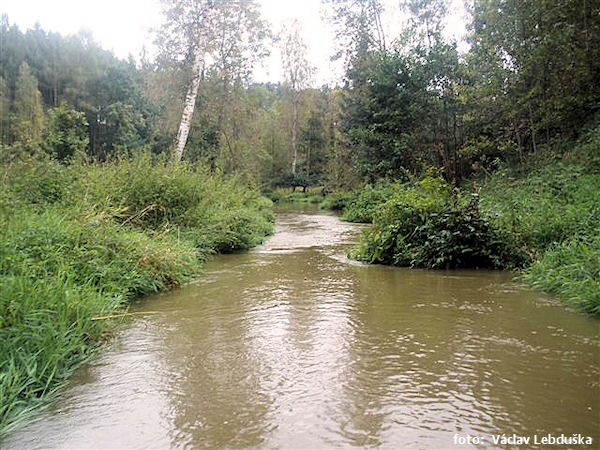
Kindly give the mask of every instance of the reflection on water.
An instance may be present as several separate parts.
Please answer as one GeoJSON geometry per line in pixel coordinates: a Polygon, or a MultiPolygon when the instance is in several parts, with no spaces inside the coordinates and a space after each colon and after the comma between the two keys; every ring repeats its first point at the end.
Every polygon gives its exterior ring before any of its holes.
{"type": "Polygon", "coordinates": [[[566,310],[552,300],[518,286],[507,273],[483,271],[439,272],[359,265],[344,256],[350,242],[355,240],[360,228],[341,222],[332,214],[287,212],[279,214],[276,235],[252,252],[217,257],[207,265],[204,278],[187,287],[142,301],[133,308],[141,313],[101,356],[78,371],[62,396],[34,422],[9,436],[5,448],[124,448],[213,447],[325,448],[355,446],[381,446],[387,448],[452,448],[454,434],[490,436],[499,433],[533,436],[581,433],[599,439],[600,368],[598,321],[566,310]]]}

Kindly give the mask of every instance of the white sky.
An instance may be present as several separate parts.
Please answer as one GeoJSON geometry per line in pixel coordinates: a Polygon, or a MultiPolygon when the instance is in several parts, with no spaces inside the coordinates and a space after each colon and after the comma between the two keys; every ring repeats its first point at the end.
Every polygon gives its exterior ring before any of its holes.
{"type": "MultiPolygon", "coordinates": [[[[151,29],[159,26],[162,19],[159,0],[2,0],[0,12],[7,13],[11,24],[17,24],[22,31],[33,27],[37,21],[44,30],[59,32],[64,35],[73,34],[82,29],[90,30],[95,38],[104,48],[112,50],[118,57],[126,58],[130,53],[137,59],[144,45],[152,55],[152,40],[151,29]]],[[[323,19],[320,0],[259,0],[263,8],[263,16],[271,22],[273,31],[278,32],[286,21],[297,18],[303,26],[304,38],[308,47],[308,59],[317,69],[313,82],[317,87],[325,83],[334,84],[344,73],[340,62],[331,63],[330,58],[335,51],[333,31],[323,19]]],[[[384,0],[387,9],[382,17],[388,43],[401,29],[405,19],[400,13],[397,0],[384,0]]],[[[256,68],[254,75],[255,81],[281,81],[281,64],[279,52],[274,49],[263,67],[256,68]]],[[[461,0],[447,0],[452,4],[445,35],[459,40],[465,34],[462,4],[461,0]]]]}

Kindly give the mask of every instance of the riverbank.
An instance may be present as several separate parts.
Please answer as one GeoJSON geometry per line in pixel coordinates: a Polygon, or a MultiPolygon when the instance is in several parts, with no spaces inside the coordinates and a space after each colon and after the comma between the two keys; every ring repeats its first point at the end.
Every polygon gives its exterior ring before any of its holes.
{"type": "MultiPolygon", "coordinates": [[[[491,174],[471,179],[462,186],[451,186],[438,174],[431,172],[420,178],[399,182],[382,181],[353,192],[335,192],[320,202],[320,207],[340,211],[342,220],[374,224],[364,235],[351,256],[364,262],[402,266],[440,269],[472,267],[520,270],[522,280],[534,288],[555,295],[568,305],[578,310],[600,315],[600,173],[597,156],[598,134],[590,133],[570,152],[547,162],[536,161],[530,165],[539,169],[523,173],[523,167],[507,166],[491,174]]],[[[280,199],[287,202],[316,201],[316,195],[296,193],[280,199]]]]}
{"type": "Polygon", "coordinates": [[[437,271],[359,264],[344,257],[365,227],[339,220],[337,215],[305,205],[289,205],[277,211],[276,235],[250,251],[216,256],[204,265],[204,275],[192,284],[135,302],[129,310],[136,313],[101,352],[77,371],[60,397],[28,424],[6,437],[5,447],[32,450],[74,448],[290,448],[341,448],[375,446],[390,448],[449,448],[457,437],[481,436],[485,444],[493,445],[493,435],[539,436],[580,433],[598,443],[598,358],[600,346],[595,318],[563,309],[558,302],[515,283],[511,272],[480,270],[437,271]]]}
{"type": "Polygon", "coordinates": [[[110,334],[131,299],[154,292],[173,288],[200,274],[203,263],[211,254],[249,248],[259,243],[273,231],[273,217],[270,202],[234,179],[212,175],[204,167],[182,164],[174,166],[165,161],[155,161],[147,153],[103,164],[91,164],[81,161],[65,166],[38,155],[3,161],[0,222],[3,230],[1,283],[0,326],[0,434],[4,434],[21,422],[33,410],[47,403],[77,366],[87,359],[110,334]]]}

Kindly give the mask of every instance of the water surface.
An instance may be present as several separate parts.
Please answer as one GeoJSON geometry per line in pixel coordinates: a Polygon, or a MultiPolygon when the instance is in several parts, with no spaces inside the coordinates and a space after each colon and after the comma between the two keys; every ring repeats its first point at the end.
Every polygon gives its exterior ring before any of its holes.
{"type": "Polygon", "coordinates": [[[599,442],[600,354],[598,320],[567,310],[554,300],[519,286],[509,273],[486,271],[428,271],[361,265],[344,257],[350,243],[356,239],[360,227],[340,222],[332,213],[289,211],[278,214],[277,233],[263,245],[247,253],[219,256],[208,262],[204,276],[195,283],[169,293],[153,296],[133,306],[137,315],[100,356],[77,371],[64,393],[38,419],[9,436],[4,448],[200,448],[204,447],[323,448],[378,446],[385,448],[455,448],[454,436],[484,436],[482,447],[492,447],[491,434],[552,435],[580,433],[599,442]]]}

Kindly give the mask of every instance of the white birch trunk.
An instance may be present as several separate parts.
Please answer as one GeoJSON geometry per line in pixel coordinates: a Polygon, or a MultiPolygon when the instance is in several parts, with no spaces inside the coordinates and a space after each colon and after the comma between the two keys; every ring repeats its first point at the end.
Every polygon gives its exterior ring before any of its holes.
{"type": "Polygon", "coordinates": [[[203,56],[200,50],[197,50],[194,61],[192,78],[189,85],[181,120],[176,140],[174,159],[176,163],[181,161],[184,148],[186,144],[190,129],[198,90],[200,82],[203,63],[203,56]]]}

